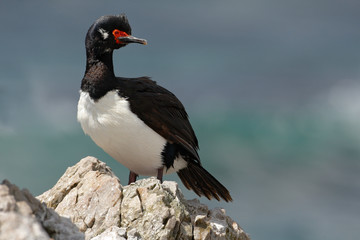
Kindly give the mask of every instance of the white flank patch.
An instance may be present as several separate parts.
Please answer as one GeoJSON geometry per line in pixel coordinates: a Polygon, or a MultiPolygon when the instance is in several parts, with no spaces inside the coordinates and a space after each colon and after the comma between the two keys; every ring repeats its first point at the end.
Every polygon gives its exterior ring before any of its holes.
{"type": "Polygon", "coordinates": [[[105,30],[101,28],[98,30],[102,35],[104,40],[108,38],[109,37],[109,33],[105,30]]]}
{"type": "MultiPolygon", "coordinates": [[[[116,160],[134,172],[140,175],[151,176],[156,176],[158,167],[159,169],[162,165],[161,153],[166,143],[166,140],[149,127],[133,113],[131,112],[128,101],[118,95],[117,91],[112,91],[108,93],[103,97],[95,102],[91,99],[88,93],[80,91],[80,97],[78,105],[78,110],[77,117],[85,133],[89,135],[95,143],[116,160]]],[[[186,161],[181,158],[177,158],[174,162],[174,167],[164,171],[164,174],[171,173],[187,166],[186,161]]]]}

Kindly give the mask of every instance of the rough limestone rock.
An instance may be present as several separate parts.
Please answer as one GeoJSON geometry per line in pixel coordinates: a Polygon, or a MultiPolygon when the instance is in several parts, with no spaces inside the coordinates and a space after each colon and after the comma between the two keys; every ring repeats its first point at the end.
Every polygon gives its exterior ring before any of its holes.
{"type": "Polygon", "coordinates": [[[69,168],[53,188],[39,196],[38,199],[64,217],[70,218],[73,223],[77,225],[80,230],[85,233],[85,239],[99,240],[106,239],[112,240],[169,239],[238,239],[245,240],[249,239],[246,233],[229,217],[225,213],[224,209],[217,209],[209,210],[207,206],[196,200],[189,201],[185,200],[176,183],[167,181],[161,184],[156,178],[143,179],[124,187],[120,185],[120,181],[106,164],[92,157],[86,157],[74,166],[69,168]]]}
{"type": "Polygon", "coordinates": [[[48,208],[38,200],[31,195],[27,190],[21,190],[16,186],[12,184],[9,181],[5,180],[0,185],[0,240],[49,240],[49,238],[63,240],[73,240],[84,239],[84,234],[80,232],[76,226],[68,219],[61,217],[52,209],[48,208]]]}
{"type": "Polygon", "coordinates": [[[89,239],[100,234],[112,226],[117,226],[120,221],[120,210],[122,195],[122,187],[118,178],[113,173],[109,167],[104,163],[92,157],[88,157],[83,159],[73,167],[68,168],[64,174],[58,181],[54,187],[36,198],[45,203],[49,207],[53,209],[62,216],[70,218],[73,223],[77,225],[80,230],[85,233],[86,239],[89,239]]]}

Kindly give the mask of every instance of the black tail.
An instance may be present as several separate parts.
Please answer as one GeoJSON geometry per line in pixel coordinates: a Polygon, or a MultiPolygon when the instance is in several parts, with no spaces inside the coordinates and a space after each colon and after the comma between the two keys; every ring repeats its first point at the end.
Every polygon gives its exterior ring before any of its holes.
{"type": "Polygon", "coordinates": [[[203,195],[210,199],[214,198],[220,201],[220,198],[224,199],[226,202],[233,201],[228,190],[206,170],[203,167],[196,163],[188,162],[187,167],[180,170],[177,173],[185,187],[189,189],[194,191],[197,195],[201,196],[203,195]]]}

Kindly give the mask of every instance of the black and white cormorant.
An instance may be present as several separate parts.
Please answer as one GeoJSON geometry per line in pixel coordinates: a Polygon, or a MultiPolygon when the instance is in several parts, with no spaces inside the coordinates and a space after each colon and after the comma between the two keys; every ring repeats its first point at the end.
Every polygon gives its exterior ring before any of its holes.
{"type": "Polygon", "coordinates": [[[90,28],[86,36],[86,70],[81,83],[80,98],[78,104],[77,117],[85,133],[91,137],[93,141],[112,157],[130,170],[129,183],[134,182],[138,175],[155,176],[161,181],[164,174],[176,172],[185,186],[200,196],[203,195],[210,199],[214,198],[218,200],[232,201],[229,191],[207,171],[202,167],[198,153],[198,142],[183,105],[173,93],[158,85],[147,77],[131,78],[116,77],[113,68],[113,51],[132,43],[147,44],[146,40],[137,38],[131,35],[131,28],[126,16],[122,15],[100,17],[90,28]]]}

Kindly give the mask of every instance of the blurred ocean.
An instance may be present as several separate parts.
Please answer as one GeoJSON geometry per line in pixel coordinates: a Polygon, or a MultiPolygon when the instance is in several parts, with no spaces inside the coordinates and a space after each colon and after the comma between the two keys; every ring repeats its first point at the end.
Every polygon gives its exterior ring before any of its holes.
{"type": "MultiPolygon", "coordinates": [[[[200,143],[200,155],[204,166],[231,191],[235,202],[229,203],[201,200],[212,207],[221,207],[249,233],[253,239],[301,240],[328,239],[357,239],[360,234],[360,53],[360,2],[351,0],[337,1],[318,0],[288,1],[278,0],[270,1],[183,1],[179,2],[159,1],[38,1],[2,0],[0,7],[0,181],[5,178],[37,195],[51,188],[66,169],[88,155],[94,156],[111,166],[123,183],[127,182],[128,170],[112,159],[85,136],[76,120],[76,109],[81,78],[85,69],[84,37],[88,28],[100,15],[126,13],[133,28],[133,35],[148,40],[148,46],[131,45],[114,53],[115,70],[118,76],[150,76],[160,84],[175,93],[184,104],[200,143]]],[[[187,198],[198,197],[180,185],[187,198]]],[[[164,178],[180,182],[176,174],[164,178]]]]}

